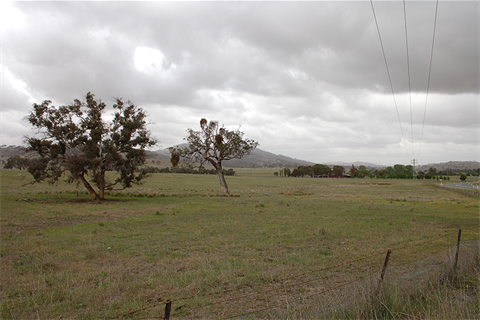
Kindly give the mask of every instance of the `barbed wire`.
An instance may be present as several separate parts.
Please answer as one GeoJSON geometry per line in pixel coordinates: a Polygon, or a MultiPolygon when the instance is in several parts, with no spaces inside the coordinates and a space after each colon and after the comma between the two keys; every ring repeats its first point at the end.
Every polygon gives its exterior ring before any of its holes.
{"type": "MultiPolygon", "coordinates": [[[[356,259],[339,263],[335,265],[321,268],[299,274],[278,280],[277,282],[283,282],[297,278],[307,275],[336,268],[340,266],[346,265],[350,265],[356,262],[360,261],[376,256],[383,254],[384,253],[376,253],[371,255],[366,256],[356,259]]],[[[248,283],[234,288],[215,292],[202,295],[202,297],[223,294],[245,288],[251,288],[265,284],[260,283],[253,285],[248,283]]],[[[189,300],[199,296],[200,295],[192,295],[176,299],[171,300],[177,302],[184,300],[189,300]]]]}
{"type": "MultiPolygon", "coordinates": [[[[307,299],[311,297],[320,295],[324,292],[331,291],[357,281],[371,276],[376,273],[371,273],[369,276],[359,277],[353,280],[338,286],[336,286],[308,296],[282,304],[278,304],[272,307],[269,307],[257,310],[227,318],[227,319],[232,318],[245,316],[250,314],[264,311],[276,308],[287,305],[287,304],[302,300],[307,299]]],[[[436,264],[432,264],[426,268],[418,271],[408,276],[400,277],[402,279],[406,279],[416,277],[427,272],[433,268],[443,266],[447,264],[451,261],[451,257],[447,257],[449,258],[441,263],[436,264]]],[[[252,296],[256,294],[263,294],[271,292],[276,290],[278,288],[274,288],[258,293],[254,293],[235,298],[225,299],[222,301],[201,306],[202,308],[208,305],[214,305],[212,304],[234,301],[239,301],[243,298],[252,296]]],[[[329,275],[321,278],[309,280],[302,282],[296,282],[288,285],[288,286],[299,285],[311,282],[333,277],[333,275],[329,275]]],[[[435,240],[443,238],[443,235],[442,237],[421,242],[421,244],[425,244],[431,243],[435,240]]],[[[421,263],[425,261],[438,254],[438,252],[433,255],[416,263],[417,264],[421,263]]],[[[447,252],[452,250],[457,246],[451,246],[447,252]]],[[[420,250],[415,253],[424,252],[427,250],[420,250]]],[[[285,293],[291,292],[293,290],[285,290],[285,293]]],[[[348,303],[348,298],[346,301],[342,302],[342,304],[348,303]]],[[[353,270],[363,268],[361,267],[357,267],[353,270]]],[[[212,312],[207,315],[213,314],[217,312],[212,312]]],[[[454,233],[451,233],[444,236],[447,236],[454,233]]],[[[421,245],[420,244],[416,244],[414,246],[421,245]]],[[[198,310],[197,308],[192,310],[198,310]]]]}
{"type": "MultiPolygon", "coordinates": [[[[365,279],[370,279],[377,274],[373,273],[362,277],[358,277],[354,280],[348,282],[341,285],[330,288],[321,292],[297,299],[284,304],[281,304],[266,308],[255,310],[245,313],[226,318],[229,319],[246,316],[250,314],[263,312],[272,309],[274,309],[286,306],[295,302],[301,301],[321,294],[327,292],[332,291],[339,288],[353,283],[360,280],[365,279]]],[[[456,256],[451,254],[451,250],[456,247],[453,247],[446,251],[449,257],[440,263],[433,263],[426,268],[418,271],[410,275],[397,277],[400,279],[410,279],[421,275],[429,271],[434,268],[444,266],[451,262],[453,257],[456,256]]],[[[321,313],[325,314],[330,313],[339,309],[347,306],[354,299],[351,297],[346,299],[345,299],[340,303],[335,305],[328,308],[321,313]]],[[[438,253],[419,261],[414,262],[418,265],[434,257],[438,256],[438,253]]],[[[355,295],[356,293],[352,294],[355,295]]]]}
{"type": "Polygon", "coordinates": [[[432,264],[428,267],[425,269],[418,271],[411,275],[407,276],[400,277],[400,279],[410,279],[416,277],[425,273],[431,270],[432,268],[444,266],[445,264],[449,263],[454,256],[455,255],[452,255],[446,260],[442,263],[438,264],[432,264]]]}
{"type": "Polygon", "coordinates": [[[390,246],[392,250],[399,251],[418,246],[422,246],[428,243],[445,238],[446,237],[456,234],[459,231],[458,230],[452,231],[440,236],[422,241],[422,242],[415,243],[408,245],[403,246],[403,247],[396,248],[394,247],[398,245],[407,242],[411,242],[410,240],[406,240],[398,243],[391,244],[390,246]]]}
{"type": "Polygon", "coordinates": [[[159,303],[157,304],[148,306],[141,309],[131,311],[121,315],[115,316],[117,317],[107,318],[107,320],[119,319],[117,318],[119,318],[132,315],[133,314],[143,311],[154,308],[165,303],[159,303]]]}
{"type": "MultiPolygon", "coordinates": [[[[240,301],[256,295],[265,295],[274,292],[279,296],[278,292],[287,295],[295,291],[302,290],[304,285],[315,282],[325,281],[336,276],[335,274],[328,274],[321,277],[309,278],[305,278],[320,272],[332,271],[343,266],[354,266],[350,271],[361,270],[365,272],[370,272],[370,276],[375,273],[371,273],[370,268],[376,261],[371,259],[385,254],[383,252],[368,255],[355,259],[342,262],[332,265],[294,275],[280,279],[274,279],[275,281],[268,289],[261,290],[266,287],[264,283],[259,283],[253,284],[249,283],[229,289],[209,293],[202,295],[196,294],[176,299],[171,299],[172,303],[202,297],[204,298],[216,295],[221,295],[247,288],[252,290],[256,288],[260,287],[259,291],[247,293],[240,296],[219,300],[196,307],[190,310],[195,311],[212,305],[240,301]],[[354,265],[355,263],[366,260],[366,262],[358,265],[354,265]],[[296,289],[291,287],[301,287],[296,289]]],[[[431,252],[432,247],[438,247],[435,242],[452,235],[456,233],[453,231],[440,236],[404,246],[395,248],[398,244],[404,244],[406,241],[393,244],[394,252],[401,251],[410,248],[420,247],[420,249],[410,253],[413,256],[427,251],[431,252]]],[[[403,279],[409,279],[417,277],[435,268],[443,266],[449,263],[453,257],[451,253],[457,246],[449,246],[448,252],[450,252],[448,259],[440,263],[432,263],[425,268],[408,275],[398,278],[403,279]]],[[[116,316],[107,319],[117,319],[123,317],[130,316],[136,313],[154,308],[164,304],[164,302],[151,305],[116,316]]],[[[323,292],[328,292],[368,277],[369,276],[359,277],[340,285],[334,286],[301,299],[306,299],[319,295],[323,292]]],[[[444,250],[431,255],[426,258],[415,262],[416,265],[420,265],[435,256],[446,251],[444,250]]],[[[465,233],[479,227],[476,226],[470,226],[462,229],[465,233]]],[[[394,265],[395,268],[413,264],[410,262],[403,264],[394,265]]],[[[47,290],[32,290],[33,294],[49,291],[47,290]]],[[[278,304],[272,308],[277,308],[282,306],[282,304],[278,304]]],[[[12,300],[17,300],[25,297],[20,297],[12,300]]],[[[395,261],[395,254],[392,260],[395,261]]],[[[299,300],[292,300],[291,303],[299,300]]],[[[461,246],[465,246],[462,241],[461,246]]],[[[208,315],[215,313],[213,312],[208,315]]],[[[263,309],[268,310],[268,308],[263,309]]]]}
{"type": "MultiPolygon", "coordinates": [[[[314,297],[324,293],[332,291],[341,287],[343,287],[349,284],[351,284],[357,281],[367,277],[368,276],[362,276],[364,277],[359,277],[353,280],[332,288],[304,297],[288,302],[288,303],[292,303],[300,301],[314,297]]],[[[271,307],[253,311],[242,314],[237,315],[224,319],[231,319],[245,316],[251,314],[261,312],[272,309],[278,308],[282,306],[287,305],[287,303],[283,304],[282,304],[271,307]]]]}
{"type": "MultiPolygon", "coordinates": [[[[296,290],[294,289],[285,289],[291,287],[298,287],[315,281],[319,281],[324,280],[335,277],[336,275],[332,274],[323,277],[305,280],[300,282],[295,282],[287,284],[281,283],[277,284],[282,287],[283,291],[286,293],[291,292],[296,290]]],[[[214,303],[210,303],[210,304],[195,308],[195,310],[210,305],[233,301],[239,301],[245,298],[251,297],[257,295],[269,293],[278,289],[277,287],[273,287],[275,288],[268,289],[264,291],[247,294],[240,297],[231,298],[229,299],[225,299],[221,301],[217,301],[214,303]]],[[[362,269],[366,266],[362,265],[351,269],[351,271],[362,269]]],[[[372,265],[372,262],[368,262],[367,265],[372,265]]],[[[299,287],[298,290],[302,290],[299,287]]],[[[208,313],[211,314],[213,313],[208,313]]]]}

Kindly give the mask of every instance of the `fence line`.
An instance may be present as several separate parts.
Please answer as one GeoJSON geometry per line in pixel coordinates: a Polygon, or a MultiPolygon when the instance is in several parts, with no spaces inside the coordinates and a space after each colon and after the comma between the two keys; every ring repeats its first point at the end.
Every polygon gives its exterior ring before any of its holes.
{"type": "MultiPolygon", "coordinates": [[[[299,274],[282,279],[276,282],[283,282],[311,274],[336,268],[345,265],[350,265],[356,262],[370,258],[376,256],[381,255],[381,253],[377,253],[371,255],[360,258],[353,260],[347,261],[331,266],[329,266],[299,274]]],[[[251,288],[259,286],[265,284],[250,285],[252,284],[244,284],[231,289],[219,291],[202,295],[202,297],[223,294],[245,288],[251,288]]],[[[176,302],[193,299],[199,295],[192,295],[185,297],[171,300],[176,302]]]]}
{"type": "Polygon", "coordinates": [[[440,267],[445,265],[450,262],[453,257],[452,255],[451,257],[450,257],[442,263],[438,264],[432,264],[428,267],[425,269],[418,271],[411,275],[407,276],[400,277],[400,279],[411,279],[418,276],[423,274],[429,271],[433,268],[440,267]]]}
{"type": "MultiPolygon", "coordinates": [[[[302,273],[278,280],[272,286],[262,291],[266,284],[245,284],[231,289],[214,292],[201,295],[196,294],[177,299],[172,299],[169,303],[224,294],[246,288],[253,289],[260,286],[259,291],[244,294],[239,297],[235,297],[219,300],[201,305],[190,309],[191,313],[209,306],[224,304],[231,302],[239,302],[249,298],[245,303],[249,301],[254,302],[264,300],[266,304],[248,312],[227,317],[228,319],[246,316],[251,314],[264,312],[270,310],[275,309],[319,296],[346,286],[361,280],[370,279],[379,272],[369,272],[367,275],[354,278],[340,284],[336,283],[333,287],[325,288],[318,292],[305,296],[298,292],[300,297],[289,301],[289,294],[294,293],[298,289],[301,291],[305,289],[302,285],[335,277],[335,274],[326,275],[319,278],[299,279],[299,278],[323,271],[334,270],[342,266],[352,265],[353,263],[369,259],[366,262],[354,267],[351,271],[367,269],[368,270],[373,263],[372,258],[385,254],[383,253],[376,253],[371,255],[302,273]],[[269,300],[279,299],[285,298],[286,303],[274,303],[273,307],[269,300]],[[294,279],[299,281],[287,282],[294,279]],[[276,293],[273,295],[267,295],[272,292],[276,293]],[[257,299],[254,299],[255,296],[261,296],[257,299]]],[[[450,252],[448,258],[440,263],[433,263],[425,268],[410,275],[399,277],[399,279],[412,279],[429,271],[433,268],[445,266],[452,260],[451,248],[460,248],[460,241],[456,246],[435,254],[414,263],[418,265],[445,252],[450,252]]],[[[455,234],[453,231],[441,236],[394,249],[392,255],[394,258],[396,252],[415,247],[420,247],[428,244],[432,244],[436,241],[455,234]]],[[[160,303],[126,313],[110,319],[116,319],[121,317],[130,316],[138,312],[147,310],[162,305],[160,303]]],[[[342,303],[337,304],[336,307],[344,305],[351,300],[347,298],[342,303]]],[[[207,313],[207,315],[218,314],[219,310],[207,313]]],[[[425,246],[422,250],[418,250],[414,254],[425,252],[425,246]]],[[[395,267],[400,267],[413,264],[412,263],[398,265],[395,267]]],[[[392,245],[394,246],[405,243],[405,241],[392,245]]],[[[463,229],[466,230],[473,229],[473,226],[463,229]]],[[[335,306],[328,308],[332,310],[335,306]]]]}
{"type": "Polygon", "coordinates": [[[439,185],[441,186],[435,185],[431,185],[433,186],[441,188],[450,190],[467,196],[478,198],[480,198],[480,194],[478,191],[478,189],[471,189],[459,187],[455,187],[447,185],[439,185]],[[477,190],[477,192],[476,192],[473,190],[477,190]]]}
{"type": "MultiPolygon", "coordinates": [[[[353,283],[359,280],[366,278],[368,276],[365,276],[357,278],[354,280],[350,281],[343,284],[317,293],[304,297],[291,301],[289,302],[292,303],[304,300],[327,292],[332,291],[335,289],[337,289],[353,283]]],[[[231,317],[225,318],[223,319],[229,319],[236,318],[244,316],[251,314],[260,312],[272,309],[278,308],[287,304],[281,304],[283,305],[278,305],[273,307],[265,308],[260,310],[256,310],[242,314],[236,315],[231,317]]]]}
{"type": "MultiPolygon", "coordinates": [[[[350,265],[356,262],[382,255],[385,254],[382,252],[377,253],[366,256],[360,258],[339,263],[335,265],[329,266],[295,275],[293,276],[281,279],[276,282],[283,282],[303,276],[327,270],[332,269],[345,265],[350,265]]],[[[245,288],[250,288],[258,286],[263,284],[252,285],[250,284],[244,284],[231,289],[219,291],[202,295],[202,297],[223,294],[245,288]]],[[[456,233],[457,232],[450,232],[446,234],[439,237],[427,240],[417,244],[413,244],[395,249],[395,251],[407,249],[416,246],[421,246],[428,243],[447,237],[456,233]]],[[[197,297],[200,295],[197,294],[175,299],[172,301],[178,302],[184,300],[189,300],[197,297]]],[[[393,247],[401,243],[398,243],[391,245],[393,247]]],[[[414,253],[422,252],[424,250],[420,250],[414,253]]]]}
{"type": "MultiPolygon", "coordinates": [[[[366,260],[366,262],[354,267],[351,271],[362,269],[369,269],[373,263],[372,259],[385,253],[376,253],[355,259],[343,262],[330,266],[322,267],[322,268],[294,275],[276,281],[273,286],[264,290],[265,284],[261,283],[253,284],[245,284],[231,289],[210,293],[203,295],[193,295],[177,299],[172,299],[173,302],[179,302],[185,300],[190,300],[196,298],[216,295],[220,295],[239,290],[244,288],[253,289],[257,287],[261,287],[260,291],[248,293],[238,297],[225,299],[205,304],[192,309],[194,311],[210,306],[235,301],[239,301],[257,295],[263,295],[274,292],[283,291],[285,295],[295,291],[295,288],[288,290],[288,288],[299,286],[317,281],[320,281],[335,277],[335,275],[331,274],[317,278],[304,279],[303,277],[314,274],[319,272],[331,270],[332,271],[342,266],[348,266],[360,261],[366,260]],[[288,281],[298,279],[299,280],[288,283],[288,281]]],[[[450,232],[441,236],[394,249],[393,256],[395,260],[395,253],[413,247],[421,247],[421,249],[412,254],[415,254],[427,251],[422,245],[430,244],[434,244],[434,242],[454,234],[456,232],[450,232]]],[[[446,260],[439,264],[432,264],[424,270],[418,271],[411,276],[407,276],[401,279],[411,279],[427,272],[431,269],[443,266],[447,264],[451,261],[452,257],[450,257],[446,260]]],[[[154,308],[164,304],[164,302],[153,304],[137,310],[133,310],[109,319],[117,319],[123,317],[130,316],[136,313],[154,308]]],[[[326,290],[331,291],[359,280],[359,278],[344,284],[326,290]]],[[[466,231],[479,227],[471,226],[463,229],[466,231]]],[[[391,245],[394,247],[400,244],[404,244],[406,241],[391,245]]],[[[320,295],[323,291],[311,295],[312,297],[320,295]]],[[[459,246],[449,247],[449,252],[459,246]]],[[[35,290],[36,293],[48,290],[35,290]]],[[[420,261],[424,261],[429,260],[431,256],[420,261]]],[[[298,300],[294,300],[289,302],[291,304],[298,300]]],[[[309,296],[302,298],[306,300],[309,296]]],[[[396,265],[399,267],[405,265],[396,265]]]]}
{"type": "MultiPolygon", "coordinates": [[[[276,287],[260,292],[255,292],[238,297],[223,300],[214,302],[204,305],[195,308],[195,310],[206,307],[207,306],[215,304],[218,304],[231,301],[239,301],[244,298],[253,296],[259,294],[263,294],[268,293],[273,291],[277,291],[278,287],[276,287]]],[[[336,275],[328,275],[323,277],[311,279],[300,282],[295,282],[288,284],[281,283],[278,285],[281,285],[285,293],[294,291],[294,289],[286,290],[284,289],[287,287],[294,287],[309,283],[311,282],[323,280],[334,277],[336,275]]],[[[351,270],[352,271],[357,270],[363,268],[361,267],[357,267],[351,270]]],[[[338,287],[342,287],[344,285],[342,285],[338,287]]],[[[320,294],[321,293],[317,293],[316,295],[320,294]]],[[[355,279],[353,282],[356,281],[355,279]]],[[[357,259],[360,260],[362,259],[357,259]]]]}

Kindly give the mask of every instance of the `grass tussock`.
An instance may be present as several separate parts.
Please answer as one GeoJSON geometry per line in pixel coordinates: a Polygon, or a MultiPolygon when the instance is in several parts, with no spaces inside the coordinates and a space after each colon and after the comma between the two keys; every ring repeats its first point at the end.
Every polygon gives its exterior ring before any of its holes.
{"type": "Polygon", "coordinates": [[[479,275],[480,271],[479,248],[479,242],[475,241],[461,246],[461,254],[456,270],[454,270],[454,260],[450,252],[435,255],[411,264],[399,266],[395,265],[387,267],[387,276],[379,287],[379,273],[366,275],[351,283],[346,282],[342,279],[324,282],[321,289],[317,293],[309,292],[304,299],[293,299],[287,296],[282,296],[283,300],[270,297],[270,303],[277,306],[260,312],[247,314],[242,318],[253,319],[364,319],[476,319],[480,317],[479,275]]]}
{"type": "Polygon", "coordinates": [[[387,271],[390,275],[378,292],[375,286],[375,280],[371,286],[363,288],[363,293],[352,299],[352,303],[341,311],[333,313],[335,318],[354,319],[478,319],[480,315],[479,277],[480,271],[479,242],[475,241],[461,247],[457,268],[454,270],[454,257],[451,250],[442,260],[436,262],[431,259],[426,259],[416,266],[418,270],[412,274],[405,274],[404,268],[393,266],[392,270],[387,271]]]}
{"type": "Polygon", "coordinates": [[[365,295],[366,299],[360,304],[346,312],[344,319],[467,319],[478,319],[480,315],[480,247],[478,242],[470,247],[463,247],[462,257],[455,272],[451,263],[447,268],[431,271],[428,275],[423,275],[413,281],[404,282],[399,279],[393,279],[377,294],[365,295]]]}

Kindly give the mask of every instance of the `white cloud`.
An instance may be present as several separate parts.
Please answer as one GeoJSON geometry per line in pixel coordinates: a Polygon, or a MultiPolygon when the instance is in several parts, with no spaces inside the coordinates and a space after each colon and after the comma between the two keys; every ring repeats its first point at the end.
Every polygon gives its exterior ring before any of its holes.
{"type": "Polygon", "coordinates": [[[0,1],[0,22],[2,33],[7,32],[11,32],[17,29],[21,29],[25,27],[26,23],[24,14],[18,9],[14,6],[13,2],[9,1],[0,1]]]}
{"type": "Polygon", "coordinates": [[[159,50],[147,47],[136,47],[134,54],[134,65],[137,70],[149,75],[160,76],[167,78],[169,77],[167,76],[176,70],[177,66],[168,61],[164,54],[159,50]]]}
{"type": "Polygon", "coordinates": [[[33,103],[34,101],[32,95],[28,92],[27,83],[17,78],[5,67],[1,66],[2,72],[2,79],[4,76],[16,90],[22,93],[26,96],[27,96],[30,102],[33,103]]]}

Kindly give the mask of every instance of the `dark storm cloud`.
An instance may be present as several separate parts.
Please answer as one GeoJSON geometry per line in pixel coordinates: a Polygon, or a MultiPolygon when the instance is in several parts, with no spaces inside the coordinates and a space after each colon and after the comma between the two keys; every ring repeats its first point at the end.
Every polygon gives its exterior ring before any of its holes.
{"type": "MultiPolygon", "coordinates": [[[[329,150],[329,159],[347,150],[354,156],[377,154],[384,156],[403,152],[413,130],[416,144],[423,129],[429,145],[442,141],[472,146],[472,142],[461,137],[474,136],[478,125],[478,2],[440,2],[439,6],[428,105],[425,109],[435,10],[435,1],[407,2],[408,45],[413,106],[409,107],[409,98],[403,3],[373,1],[398,105],[394,105],[370,1],[341,2],[321,1],[316,2],[15,2],[10,4],[24,16],[23,25],[3,31],[2,64],[15,78],[25,83],[26,94],[5,85],[2,101],[2,118],[8,108],[26,114],[32,103],[28,93],[37,102],[48,98],[59,104],[67,104],[91,91],[106,102],[117,96],[129,99],[146,108],[156,125],[151,128],[163,143],[180,143],[186,127],[195,127],[200,117],[219,120],[229,126],[241,126],[249,135],[260,141],[266,150],[285,154],[284,146],[313,161],[325,158],[325,152],[310,153],[312,142],[321,150],[329,150]],[[152,57],[138,55],[150,51],[152,57]],[[438,132],[435,128],[455,128],[438,132]],[[437,133],[437,141],[431,134],[431,130],[437,133]],[[427,120],[423,126],[423,114],[427,120]]],[[[441,150],[431,155],[440,156],[441,150]]]]}

